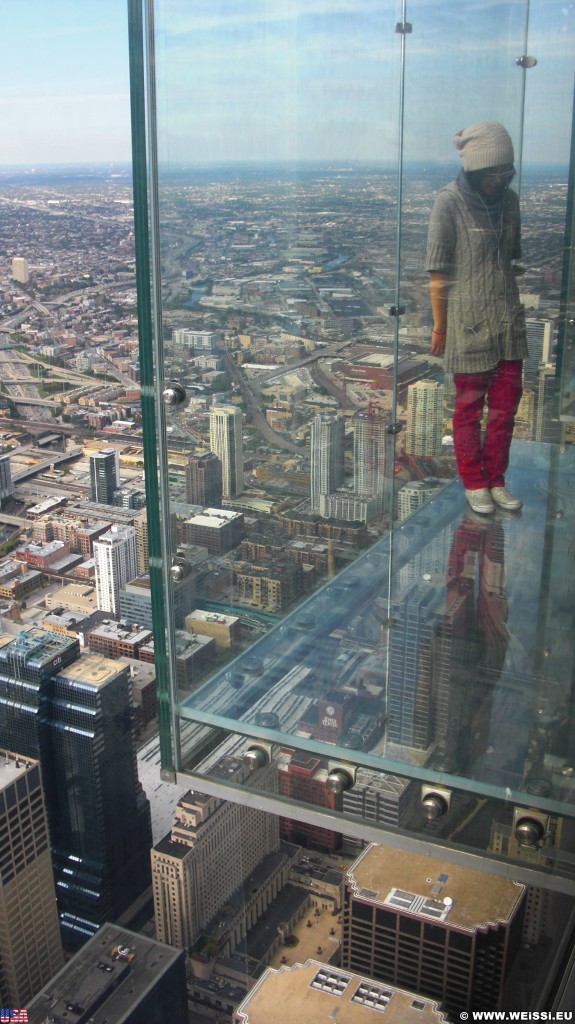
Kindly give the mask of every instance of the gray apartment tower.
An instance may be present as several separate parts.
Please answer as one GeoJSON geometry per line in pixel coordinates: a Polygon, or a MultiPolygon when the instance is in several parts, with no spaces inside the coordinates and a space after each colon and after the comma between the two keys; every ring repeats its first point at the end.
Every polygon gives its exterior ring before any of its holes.
{"type": "Polygon", "coordinates": [[[395,435],[387,433],[387,422],[384,417],[370,409],[367,413],[357,413],[353,418],[353,447],[354,489],[357,494],[376,497],[381,511],[383,511],[386,488],[386,470],[391,485],[394,473],[394,451],[395,435]]]}
{"type": "Polygon", "coordinates": [[[35,628],[14,636],[0,636],[0,745],[16,747],[25,756],[41,760],[52,846],[52,858],[62,935],[66,946],[75,947],[86,941],[103,922],[122,913],[150,882],[149,851],[152,842],[149,805],[137,777],[127,667],[95,654],[79,656],[79,641],[35,628]]]}
{"type": "Polygon", "coordinates": [[[312,421],[310,441],[310,504],[312,512],[321,512],[321,497],[330,494],[343,484],[344,460],[344,433],[345,427],[343,418],[332,412],[317,414],[312,421]]]}

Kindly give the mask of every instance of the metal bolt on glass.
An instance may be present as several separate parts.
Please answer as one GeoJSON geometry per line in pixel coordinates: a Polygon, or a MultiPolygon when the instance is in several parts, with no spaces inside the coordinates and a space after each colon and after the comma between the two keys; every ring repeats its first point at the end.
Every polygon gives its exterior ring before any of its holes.
{"type": "Polygon", "coordinates": [[[171,381],[165,388],[163,392],[163,400],[165,405],[172,407],[180,405],[186,400],[186,389],[178,381],[171,381]]]}
{"type": "Polygon", "coordinates": [[[192,571],[192,566],[188,561],[182,558],[175,558],[170,568],[170,577],[174,583],[178,583],[184,580],[192,571]]]}

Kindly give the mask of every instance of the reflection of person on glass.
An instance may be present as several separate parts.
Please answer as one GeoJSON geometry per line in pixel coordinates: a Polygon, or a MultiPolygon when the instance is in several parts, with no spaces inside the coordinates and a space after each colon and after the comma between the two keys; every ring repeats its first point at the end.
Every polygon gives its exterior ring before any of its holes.
{"type": "Polygon", "coordinates": [[[437,194],[430,221],[427,256],[433,318],[431,353],[445,356],[445,369],[454,374],[455,396],[453,435],[457,466],[471,508],[478,513],[491,513],[496,505],[510,510],[519,509],[523,503],[504,487],[515,416],[522,393],[522,361],[527,354],[525,321],[512,262],[520,257],[520,221],[518,197],[508,186],[514,174],[512,141],[504,127],[497,122],[483,121],[461,130],[453,138],[464,164],[457,178],[437,194]],[[486,397],[488,409],[485,436],[481,439],[481,421],[486,397]]]}

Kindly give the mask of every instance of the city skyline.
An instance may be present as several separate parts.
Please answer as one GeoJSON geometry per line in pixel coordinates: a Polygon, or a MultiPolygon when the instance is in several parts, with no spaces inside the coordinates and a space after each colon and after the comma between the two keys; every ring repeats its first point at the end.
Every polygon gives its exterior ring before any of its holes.
{"type": "MultiPolygon", "coordinates": [[[[402,10],[397,0],[313,0],[282,0],[270,10],[264,0],[253,0],[248,11],[237,2],[199,3],[192,12],[181,0],[158,4],[157,69],[160,156],[175,162],[359,159],[380,162],[396,159],[399,122],[400,35],[393,30],[402,10]],[[193,79],[188,79],[192,51],[193,79]]],[[[5,12],[1,104],[5,140],[0,166],[130,161],[127,6],[120,0],[104,0],[96,14],[64,0],[47,5],[31,0],[25,34],[15,8],[5,12]]],[[[413,30],[406,38],[405,158],[434,161],[452,159],[451,136],[464,124],[486,117],[507,123],[518,149],[520,138],[521,71],[515,63],[523,51],[527,5],[523,0],[461,4],[451,0],[406,4],[406,12],[413,30]],[[450,47],[449,68],[437,57],[450,47]]],[[[524,161],[567,162],[574,45],[573,4],[536,0],[530,4],[529,51],[539,62],[527,75],[524,161]]]]}

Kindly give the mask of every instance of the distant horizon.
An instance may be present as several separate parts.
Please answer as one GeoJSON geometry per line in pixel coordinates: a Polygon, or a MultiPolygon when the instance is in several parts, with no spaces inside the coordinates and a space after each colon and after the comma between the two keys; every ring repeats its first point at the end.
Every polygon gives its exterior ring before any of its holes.
{"type": "MultiPolygon", "coordinates": [[[[159,169],[179,170],[242,166],[271,167],[313,166],[322,167],[331,167],[340,172],[361,167],[397,168],[397,160],[381,161],[376,159],[362,158],[352,159],[343,157],[337,158],[281,158],[238,158],[186,161],[180,160],[167,164],[159,162],[159,169]]],[[[32,173],[47,170],[111,169],[132,170],[132,160],[105,160],[101,161],[85,160],[83,161],[61,161],[18,163],[0,163],[0,172],[19,172],[32,173]]],[[[434,168],[444,167],[453,169],[459,166],[456,159],[429,158],[420,160],[408,159],[404,160],[404,167],[425,167],[432,164],[434,168]]],[[[568,170],[569,162],[543,161],[531,161],[522,163],[522,169],[542,168],[568,170]]]]}

